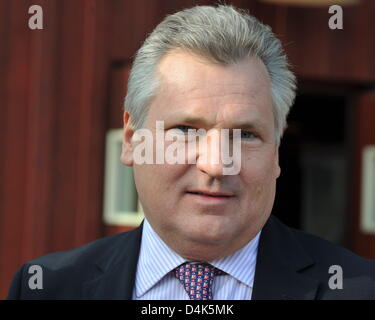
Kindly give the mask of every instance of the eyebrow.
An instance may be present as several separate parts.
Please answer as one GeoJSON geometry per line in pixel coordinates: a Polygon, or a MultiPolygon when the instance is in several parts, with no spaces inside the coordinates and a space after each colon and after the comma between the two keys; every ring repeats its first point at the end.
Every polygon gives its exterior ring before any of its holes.
{"type": "MultiPolygon", "coordinates": [[[[262,128],[266,126],[264,122],[258,119],[253,119],[255,120],[247,121],[239,121],[235,123],[233,123],[229,126],[225,126],[225,128],[236,129],[257,129],[262,128]]],[[[203,119],[195,116],[185,116],[187,117],[182,116],[179,122],[189,125],[200,126],[202,125],[208,127],[209,125],[210,124],[203,119]]]]}

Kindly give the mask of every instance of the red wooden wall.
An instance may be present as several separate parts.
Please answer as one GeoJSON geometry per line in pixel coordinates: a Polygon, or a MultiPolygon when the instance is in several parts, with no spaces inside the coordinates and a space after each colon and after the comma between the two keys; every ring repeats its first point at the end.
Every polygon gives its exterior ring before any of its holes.
{"type": "MultiPolygon", "coordinates": [[[[20,265],[31,258],[53,251],[69,249],[106,235],[110,230],[102,222],[104,159],[105,134],[108,129],[121,127],[122,80],[126,77],[133,55],[146,36],[164,15],[195,4],[211,4],[215,1],[119,0],[0,0],[0,143],[1,147],[0,166],[0,297],[4,297],[13,274],[20,265]],[[44,13],[44,30],[30,30],[28,26],[28,7],[34,4],[42,5],[44,13]]],[[[261,4],[254,0],[227,1],[247,9],[273,28],[283,41],[298,76],[303,79],[375,86],[375,29],[372,24],[375,13],[375,1],[363,0],[361,6],[344,8],[344,30],[333,31],[328,28],[328,8],[311,9],[282,7],[261,4]]],[[[374,116],[374,100],[364,100],[358,95],[358,137],[353,146],[354,156],[358,155],[363,145],[375,142],[369,115],[374,116]],[[369,126],[360,126],[365,121],[369,126]]],[[[374,259],[375,236],[362,236],[357,225],[359,210],[359,194],[353,194],[353,250],[374,259]]],[[[356,186],[360,186],[360,161],[356,161],[353,171],[356,186]]]]}

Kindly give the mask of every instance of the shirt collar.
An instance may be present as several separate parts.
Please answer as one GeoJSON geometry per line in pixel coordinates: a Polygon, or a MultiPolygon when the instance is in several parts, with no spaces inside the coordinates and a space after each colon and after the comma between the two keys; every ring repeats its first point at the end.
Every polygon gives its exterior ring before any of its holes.
{"type": "Polygon", "coordinates": [[[261,232],[260,230],[257,235],[249,242],[245,246],[231,254],[222,258],[215,260],[210,262],[213,266],[225,272],[248,286],[253,287],[254,278],[256,262],[259,239],[261,232]]]}
{"type": "Polygon", "coordinates": [[[185,259],[180,256],[166,245],[164,242],[153,229],[146,219],[144,219],[140,253],[139,257],[136,278],[136,294],[138,298],[143,295],[157,283],[167,274],[176,267],[185,262],[185,259]]]}
{"type": "MultiPolygon", "coordinates": [[[[136,277],[136,293],[137,297],[141,297],[171,271],[186,261],[186,260],[166,245],[165,243],[152,228],[146,218],[144,220],[140,253],[138,261],[136,277]]],[[[239,281],[251,287],[253,286],[255,267],[260,231],[251,241],[242,248],[228,256],[209,262],[209,263],[230,275],[239,281]]]]}

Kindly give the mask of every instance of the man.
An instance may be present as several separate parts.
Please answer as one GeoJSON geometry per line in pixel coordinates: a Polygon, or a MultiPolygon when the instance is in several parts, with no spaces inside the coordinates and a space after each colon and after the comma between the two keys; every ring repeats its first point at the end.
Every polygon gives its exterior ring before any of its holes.
{"type": "MultiPolygon", "coordinates": [[[[9,299],[292,299],[375,299],[375,264],[314,236],[288,228],[271,215],[275,194],[276,180],[280,174],[278,162],[278,149],[283,131],[286,125],[286,117],[295,97],[295,77],[290,71],[280,43],[268,28],[244,12],[233,7],[221,5],[217,7],[199,6],[168,16],[153,32],[138,51],[130,77],[125,105],[122,163],[133,167],[136,186],[145,214],[144,223],[136,230],[102,239],[71,251],[49,254],[24,265],[15,276],[9,294],[9,299]],[[191,153],[184,152],[181,163],[155,162],[156,149],[152,149],[152,162],[142,163],[135,152],[140,143],[136,134],[141,128],[148,131],[165,154],[173,143],[176,151],[184,150],[190,140],[189,131],[201,129],[206,139],[191,153]],[[225,129],[234,131],[240,129],[240,153],[235,154],[233,164],[240,163],[240,170],[234,174],[224,174],[226,165],[218,151],[223,147],[221,138],[225,129]],[[28,267],[36,264],[43,269],[43,290],[32,290],[28,285],[28,267]],[[176,137],[177,141],[166,139],[157,142],[160,121],[163,125],[162,133],[176,137]]],[[[231,146],[239,141],[232,137],[231,146]]]]}

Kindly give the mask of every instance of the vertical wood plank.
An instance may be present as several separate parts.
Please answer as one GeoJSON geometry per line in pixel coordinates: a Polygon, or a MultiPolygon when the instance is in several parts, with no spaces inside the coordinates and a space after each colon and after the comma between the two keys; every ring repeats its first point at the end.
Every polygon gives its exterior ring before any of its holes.
{"type": "MultiPolygon", "coordinates": [[[[10,275],[21,262],[22,240],[20,236],[26,211],[25,202],[27,186],[25,161],[27,156],[28,145],[27,140],[28,127],[27,118],[27,110],[29,87],[29,74],[28,64],[29,38],[26,21],[27,1],[12,2],[6,4],[8,19],[7,29],[8,34],[7,43],[5,49],[6,64],[3,69],[5,98],[6,118],[3,122],[2,133],[4,135],[3,156],[6,155],[3,161],[2,173],[2,190],[4,194],[0,209],[3,215],[0,235],[1,269],[1,282],[4,286],[10,275]]],[[[1,293],[4,294],[4,288],[1,293]]]]}
{"type": "Polygon", "coordinates": [[[360,228],[361,210],[361,195],[364,190],[362,190],[362,153],[364,148],[369,145],[375,145],[375,132],[373,123],[375,118],[375,91],[370,91],[359,96],[355,103],[354,116],[354,126],[353,153],[352,184],[351,192],[352,200],[352,207],[350,219],[351,249],[360,255],[370,259],[375,259],[375,234],[364,233],[360,228]]]}

